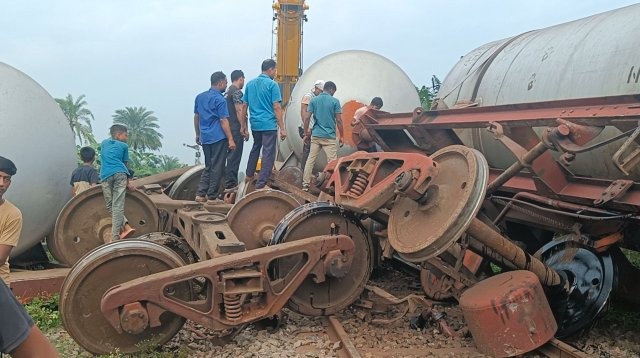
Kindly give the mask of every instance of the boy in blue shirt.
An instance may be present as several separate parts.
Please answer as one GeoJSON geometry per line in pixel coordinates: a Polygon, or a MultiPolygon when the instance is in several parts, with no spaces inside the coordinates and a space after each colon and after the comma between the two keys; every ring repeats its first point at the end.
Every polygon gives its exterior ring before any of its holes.
{"type": "Polygon", "coordinates": [[[103,194],[106,202],[107,210],[112,216],[112,240],[124,239],[136,231],[128,223],[124,215],[125,194],[127,188],[131,191],[135,190],[128,180],[132,177],[132,171],[126,167],[129,160],[127,140],[128,140],[128,130],[126,126],[118,124],[114,124],[110,129],[111,138],[104,140],[101,144],[101,166],[100,179],[102,183],[103,194]]]}

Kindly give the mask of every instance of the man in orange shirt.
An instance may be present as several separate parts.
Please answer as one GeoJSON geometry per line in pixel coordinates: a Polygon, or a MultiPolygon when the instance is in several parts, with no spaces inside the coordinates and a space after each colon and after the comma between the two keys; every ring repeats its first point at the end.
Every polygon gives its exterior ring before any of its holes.
{"type": "Polygon", "coordinates": [[[358,150],[369,152],[376,152],[377,150],[374,140],[362,122],[362,116],[370,109],[380,110],[384,104],[380,97],[375,97],[371,100],[370,105],[359,108],[354,114],[354,117],[351,123],[352,128],[352,140],[356,145],[358,150]]]}
{"type": "Polygon", "coordinates": [[[0,156],[0,277],[9,287],[10,283],[9,261],[9,256],[12,250],[18,243],[22,227],[22,215],[19,209],[10,202],[3,198],[4,195],[11,185],[12,176],[16,174],[17,170],[15,164],[10,160],[0,156]]]}

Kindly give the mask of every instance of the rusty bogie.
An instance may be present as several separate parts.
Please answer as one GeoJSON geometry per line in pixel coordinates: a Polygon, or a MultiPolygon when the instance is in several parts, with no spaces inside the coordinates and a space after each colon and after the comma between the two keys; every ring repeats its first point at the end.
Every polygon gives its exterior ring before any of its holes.
{"type": "Polygon", "coordinates": [[[344,258],[346,267],[352,258],[354,247],[352,240],[345,235],[314,237],[272,247],[265,247],[242,253],[219,257],[215,260],[204,261],[172,270],[146,276],[111,288],[103,297],[101,303],[101,311],[113,328],[120,333],[123,329],[120,314],[121,308],[136,302],[146,302],[149,327],[156,327],[161,324],[160,317],[166,311],[174,313],[212,329],[222,331],[277,314],[305,278],[310,274],[319,282],[323,282],[331,272],[326,269],[336,257],[344,258]],[[204,297],[191,300],[177,298],[169,293],[173,292],[173,288],[194,279],[206,279],[208,288],[204,297]],[[302,255],[305,259],[288,272],[282,272],[278,277],[270,278],[266,274],[271,264],[292,255],[302,255]]]}

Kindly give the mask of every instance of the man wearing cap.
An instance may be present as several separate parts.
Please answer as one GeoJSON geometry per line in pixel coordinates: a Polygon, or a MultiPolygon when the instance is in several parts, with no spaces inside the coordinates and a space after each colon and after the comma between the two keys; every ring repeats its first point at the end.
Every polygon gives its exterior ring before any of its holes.
{"type": "Polygon", "coordinates": [[[11,183],[12,177],[17,171],[16,167],[12,161],[4,157],[0,156],[0,277],[8,286],[10,285],[9,274],[9,256],[12,250],[18,243],[22,227],[22,215],[19,209],[10,202],[3,198],[11,183]]]}
{"type": "Polygon", "coordinates": [[[301,164],[301,169],[304,170],[306,162],[308,158],[311,144],[310,136],[304,136],[304,128],[308,128],[313,127],[313,124],[309,122],[311,119],[311,114],[308,110],[308,106],[312,98],[318,96],[323,90],[324,84],[324,80],[317,80],[314,85],[312,89],[302,97],[301,104],[301,113],[302,125],[299,129],[299,133],[303,141],[303,150],[301,164]]]}

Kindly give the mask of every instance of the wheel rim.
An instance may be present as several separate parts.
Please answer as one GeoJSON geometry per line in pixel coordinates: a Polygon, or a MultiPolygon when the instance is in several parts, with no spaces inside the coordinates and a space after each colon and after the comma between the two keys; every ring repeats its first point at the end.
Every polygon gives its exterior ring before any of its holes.
{"type": "MultiPolygon", "coordinates": [[[[66,265],[71,266],[79,260],[84,254],[105,243],[106,239],[111,239],[111,215],[107,212],[101,186],[97,186],[89,189],[72,198],[61,211],[57,219],[52,240],[47,240],[47,244],[53,256],[60,262],[66,265]]],[[[138,236],[157,231],[159,224],[159,217],[157,209],[151,200],[145,195],[137,190],[126,194],[125,201],[125,215],[132,226],[136,229],[135,236],[138,236]]]]}
{"type": "Polygon", "coordinates": [[[173,184],[169,193],[169,197],[175,200],[194,200],[197,190],[198,185],[203,171],[205,167],[204,165],[199,165],[190,169],[179,177],[173,184]]]}
{"type": "Polygon", "coordinates": [[[539,250],[536,254],[544,263],[554,270],[565,273],[573,283],[568,297],[549,297],[551,305],[559,327],[555,336],[561,338],[573,335],[593,325],[598,316],[605,310],[610,295],[614,288],[617,274],[613,260],[609,252],[597,253],[590,248],[578,242],[568,239],[560,239],[549,242],[539,250]],[[553,300],[560,299],[559,303],[553,300]]]}
{"type": "MultiPolygon", "coordinates": [[[[360,221],[351,213],[329,203],[318,202],[307,204],[299,207],[290,213],[279,223],[274,232],[270,245],[293,241],[315,236],[337,233],[350,236],[355,244],[355,251],[351,268],[345,277],[341,278],[327,276],[325,282],[315,283],[312,276],[307,277],[287,303],[290,308],[302,314],[316,316],[333,314],[342,310],[355,301],[362,293],[372,271],[374,260],[374,247],[360,221]],[[332,223],[336,229],[332,230],[332,223]]],[[[269,273],[276,278],[280,272],[287,273],[297,260],[293,259],[280,259],[272,265],[275,269],[269,273]]]]}
{"type": "Polygon", "coordinates": [[[230,210],[227,216],[228,223],[231,229],[238,239],[245,244],[246,251],[267,246],[272,236],[276,226],[287,214],[300,205],[291,195],[275,190],[267,189],[250,193],[238,201],[230,210]]]}
{"type": "MultiPolygon", "coordinates": [[[[161,326],[147,329],[139,334],[118,333],[105,319],[100,309],[102,297],[107,290],[116,285],[144,276],[183,266],[183,261],[175,252],[161,245],[148,241],[132,239],[106,244],[87,254],[71,269],[61,288],[60,309],[62,320],[65,328],[78,344],[90,352],[97,354],[104,354],[117,351],[123,353],[133,353],[142,351],[141,343],[152,345],[162,345],[168,341],[181,329],[185,319],[170,312],[165,312],[160,316],[161,326]]],[[[175,290],[174,295],[184,300],[190,300],[190,287],[188,281],[172,286],[175,290]]]]}
{"type": "Polygon", "coordinates": [[[422,205],[408,197],[404,196],[397,198],[391,210],[388,226],[388,236],[391,245],[403,258],[411,262],[423,262],[440,254],[446,250],[461,236],[477,213],[485,197],[488,174],[488,166],[485,159],[478,151],[462,146],[448,146],[438,151],[431,157],[437,164],[438,173],[432,180],[430,187],[437,188],[437,192],[427,193],[427,198],[432,197],[427,204],[422,205]]]}

